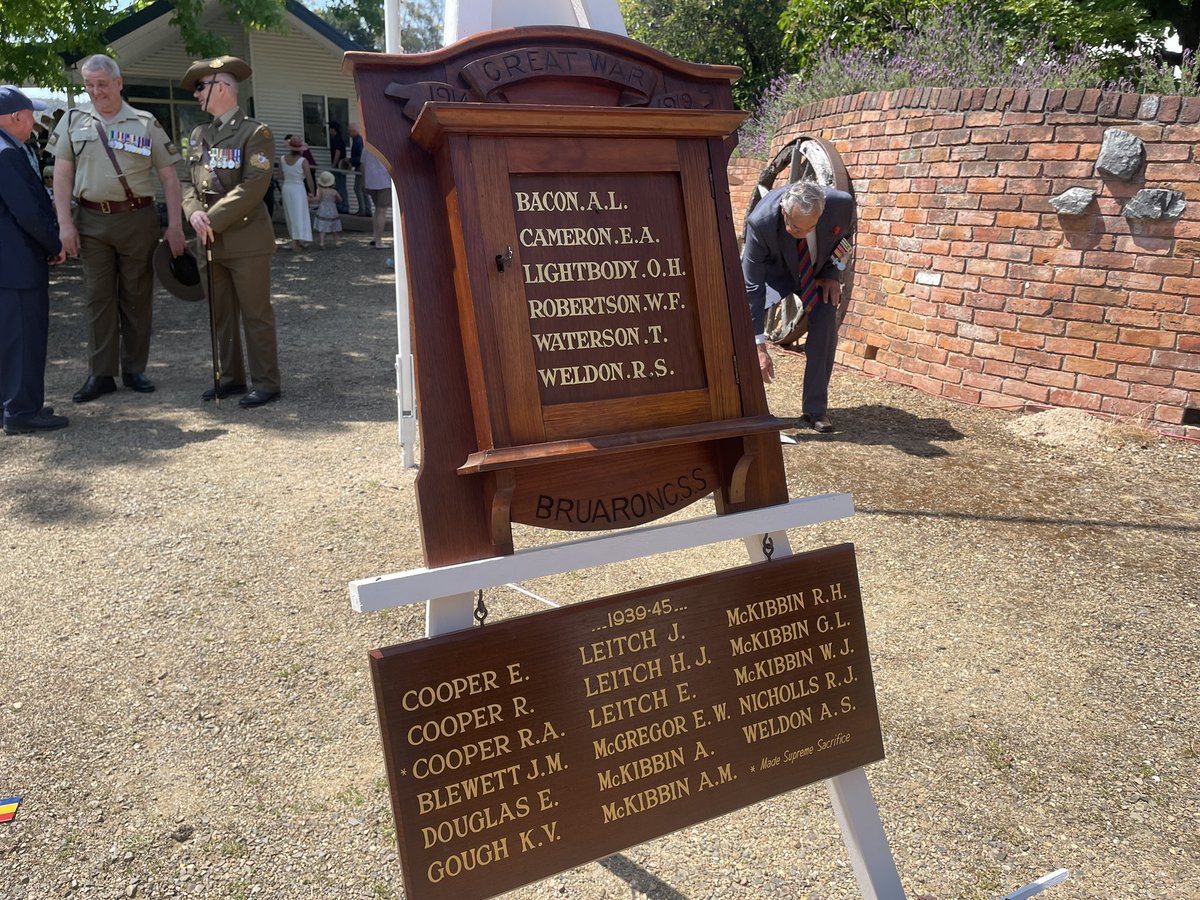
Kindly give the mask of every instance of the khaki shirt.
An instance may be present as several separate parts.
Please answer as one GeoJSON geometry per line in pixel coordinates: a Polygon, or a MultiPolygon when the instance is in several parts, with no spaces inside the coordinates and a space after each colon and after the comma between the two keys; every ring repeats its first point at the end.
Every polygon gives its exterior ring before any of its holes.
{"type": "Polygon", "coordinates": [[[111,120],[103,121],[95,111],[71,109],[61,118],[47,145],[57,158],[74,164],[74,196],[94,202],[125,201],[127,197],[113,164],[100,141],[98,128],[103,128],[113,153],[134,195],[138,197],[154,197],[157,171],[175,164],[181,158],[178,149],[152,114],[134,108],[123,102],[120,110],[111,120]]]}

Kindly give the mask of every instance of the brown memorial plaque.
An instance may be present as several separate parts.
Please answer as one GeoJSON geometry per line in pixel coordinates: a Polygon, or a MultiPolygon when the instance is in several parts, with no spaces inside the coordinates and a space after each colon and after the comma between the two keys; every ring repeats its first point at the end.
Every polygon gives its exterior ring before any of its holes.
{"type": "Polygon", "coordinates": [[[486,898],[647,840],[884,758],[853,546],[844,545],[602,599],[423,641],[372,651],[371,660],[407,898],[486,898]]]}
{"type": "Polygon", "coordinates": [[[408,277],[421,460],[416,487],[425,564],[435,567],[514,551],[512,523],[570,531],[638,526],[711,496],[719,515],[787,502],[788,494],[776,419],[770,415],[757,364],[725,172],[744,113],[736,109],[730,88],[740,69],[683,62],[627,38],[583,28],[533,27],[493,30],[426,54],[348,53],[344,68],[354,73],[366,141],[387,164],[396,184],[408,277]]]}
{"type": "Polygon", "coordinates": [[[542,405],[588,401],[705,389],[706,382],[685,233],[682,194],[677,173],[591,176],[582,191],[578,176],[517,175],[510,178],[538,387],[542,405]]]}

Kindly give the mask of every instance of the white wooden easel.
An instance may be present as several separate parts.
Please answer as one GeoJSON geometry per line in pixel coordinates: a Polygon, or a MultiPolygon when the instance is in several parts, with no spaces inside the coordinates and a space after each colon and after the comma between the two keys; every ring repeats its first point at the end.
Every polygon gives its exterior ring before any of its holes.
{"type": "MultiPolygon", "coordinates": [[[[474,591],[517,582],[736,539],[744,540],[752,562],[764,561],[763,537],[768,534],[774,543],[773,558],[791,555],[786,529],[853,516],[853,505],[849,494],[833,494],[793,500],[786,504],[722,516],[713,515],[674,523],[628,529],[610,534],[521,551],[509,556],[488,558],[435,569],[419,569],[351,582],[352,607],[361,613],[421,602],[427,602],[426,632],[428,637],[473,627],[474,591]]],[[[824,781],[864,900],[903,900],[905,896],[864,770],[860,768],[824,781]]]]}
{"type": "MultiPolygon", "coordinates": [[[[476,33],[499,28],[529,25],[568,25],[605,31],[625,36],[627,32],[616,0],[447,0],[444,13],[443,44],[448,45],[476,33]]],[[[415,465],[414,453],[417,434],[417,418],[406,261],[404,257],[404,225],[394,183],[392,187],[393,248],[397,321],[398,352],[395,359],[399,441],[402,449],[402,463],[407,469],[415,465]]],[[[388,53],[402,53],[402,37],[399,27],[399,0],[385,0],[385,48],[388,53]]]]}

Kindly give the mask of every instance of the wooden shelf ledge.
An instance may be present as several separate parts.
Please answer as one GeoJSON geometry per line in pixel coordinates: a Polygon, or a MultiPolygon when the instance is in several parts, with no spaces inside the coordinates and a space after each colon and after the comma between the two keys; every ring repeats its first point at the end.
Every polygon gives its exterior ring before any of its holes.
{"type": "Polygon", "coordinates": [[[759,416],[700,423],[624,434],[606,435],[478,451],[471,454],[457,470],[461,476],[541,464],[602,456],[635,450],[720,440],[782,429],[786,425],[774,416],[759,416]]]}

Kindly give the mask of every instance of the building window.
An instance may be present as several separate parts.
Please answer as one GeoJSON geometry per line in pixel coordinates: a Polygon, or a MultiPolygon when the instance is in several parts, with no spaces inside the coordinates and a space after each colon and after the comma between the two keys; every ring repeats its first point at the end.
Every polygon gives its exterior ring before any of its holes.
{"type": "Polygon", "coordinates": [[[177,81],[163,81],[136,83],[126,83],[123,94],[131,106],[151,112],[170,136],[177,144],[186,139],[195,125],[210,118],[199,111],[195,98],[189,93],[178,87],[177,81]]]}
{"type": "Polygon", "coordinates": [[[302,96],[304,139],[312,147],[329,148],[328,126],[330,122],[337,122],[345,138],[349,112],[349,101],[345,98],[337,98],[306,94],[302,96]]]}

